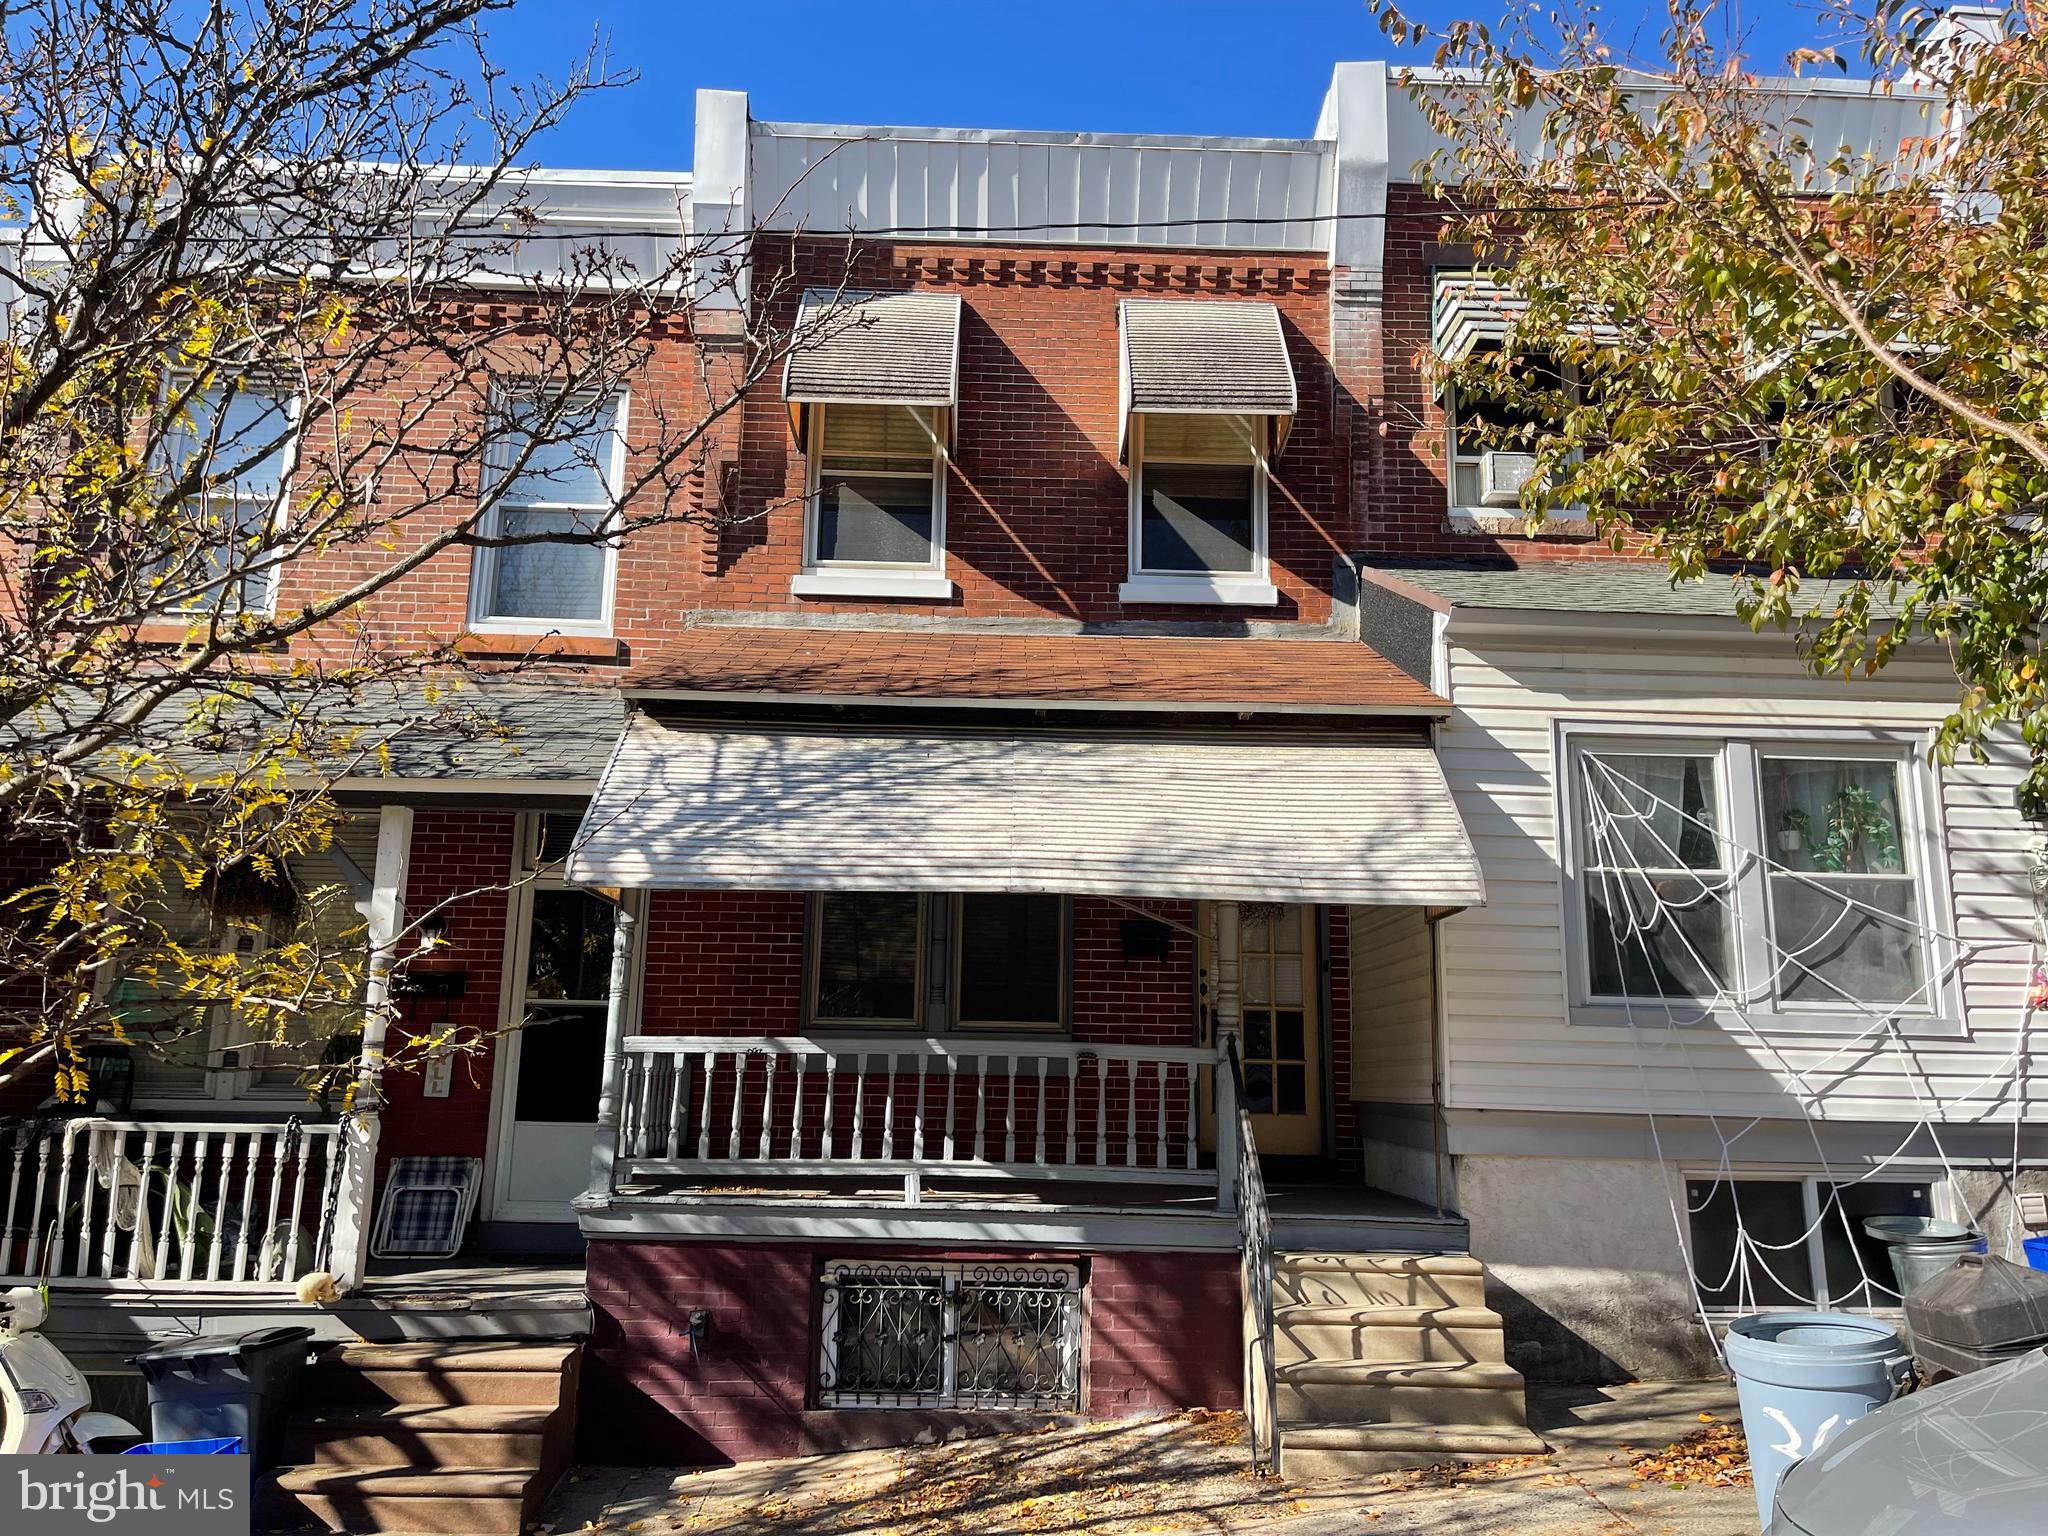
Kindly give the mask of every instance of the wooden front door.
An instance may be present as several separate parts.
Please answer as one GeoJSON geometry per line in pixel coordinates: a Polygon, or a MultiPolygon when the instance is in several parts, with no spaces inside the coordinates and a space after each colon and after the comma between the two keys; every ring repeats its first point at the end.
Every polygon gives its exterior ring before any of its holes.
{"type": "MultiPolygon", "coordinates": [[[[1323,1030],[1317,1007],[1316,932],[1313,906],[1244,904],[1240,912],[1240,988],[1246,1100],[1258,1146],[1264,1156],[1315,1157],[1325,1153],[1323,1102],[1323,1030]]],[[[1214,936],[1213,908],[1205,906],[1201,919],[1203,931],[1214,936]]],[[[1204,1124],[1204,1145],[1213,1145],[1211,1126],[1204,1124]]],[[[1205,991],[1205,1012],[1214,995],[1205,991]]]]}
{"type": "Polygon", "coordinates": [[[1316,1008],[1314,924],[1310,907],[1287,906],[1244,907],[1241,926],[1242,1039],[1248,1108],[1260,1152],[1288,1156],[1313,1156],[1323,1153],[1321,1028],[1316,1008]]]}

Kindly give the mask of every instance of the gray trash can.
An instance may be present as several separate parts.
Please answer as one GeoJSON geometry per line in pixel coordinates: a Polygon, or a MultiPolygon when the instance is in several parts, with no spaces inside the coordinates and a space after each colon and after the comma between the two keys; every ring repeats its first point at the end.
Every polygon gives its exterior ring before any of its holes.
{"type": "Polygon", "coordinates": [[[253,1475],[261,1475],[281,1459],[286,1422],[295,1404],[313,1330],[302,1326],[278,1326],[233,1336],[196,1338],[156,1347],[131,1361],[144,1375],[149,1394],[152,1441],[165,1441],[239,1437],[246,1443],[253,1475]]]}
{"type": "Polygon", "coordinates": [[[1901,1297],[1909,1296],[1916,1289],[1942,1274],[1967,1253],[1985,1251],[1985,1239],[1974,1230],[1962,1224],[1924,1216],[1904,1215],[1865,1218],[1863,1225],[1865,1233],[1887,1246],[1901,1297]]]}
{"type": "Polygon", "coordinates": [[[1756,1315],[1735,1319],[1725,1337],[1726,1360],[1735,1375],[1744,1430],[1748,1443],[1760,1523],[1768,1526],[1777,1480],[1790,1465],[1824,1445],[1828,1436],[1896,1396],[1910,1377],[1911,1358],[1896,1329],[1878,1318],[1842,1313],[1795,1312],[1756,1315]]]}

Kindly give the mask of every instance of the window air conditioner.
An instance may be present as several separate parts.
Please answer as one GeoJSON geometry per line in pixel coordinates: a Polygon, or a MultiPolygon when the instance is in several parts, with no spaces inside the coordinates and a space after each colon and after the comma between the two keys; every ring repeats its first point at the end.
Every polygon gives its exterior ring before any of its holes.
{"type": "Polygon", "coordinates": [[[1512,451],[1486,450],[1480,456],[1480,476],[1481,504],[1488,507],[1519,507],[1523,489],[1536,474],[1536,460],[1533,454],[1512,451]]]}

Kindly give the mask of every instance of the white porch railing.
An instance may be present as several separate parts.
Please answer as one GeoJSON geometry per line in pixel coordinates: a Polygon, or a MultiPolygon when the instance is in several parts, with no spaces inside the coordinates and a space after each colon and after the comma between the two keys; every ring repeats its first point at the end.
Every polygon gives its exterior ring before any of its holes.
{"type": "Polygon", "coordinates": [[[625,1038],[617,1090],[618,1136],[614,1183],[621,1178],[865,1174],[899,1174],[912,1204],[930,1175],[1216,1186],[1218,1171],[1200,1166],[1201,1098],[1216,1054],[1208,1049],[1039,1039],[641,1036],[625,1038]]]}
{"type": "Polygon", "coordinates": [[[152,1289],[221,1287],[289,1290],[299,1275],[335,1267],[335,1228],[346,1152],[338,1125],[155,1121],[79,1118],[0,1138],[0,1282],[46,1282],[55,1287],[152,1289]]]}

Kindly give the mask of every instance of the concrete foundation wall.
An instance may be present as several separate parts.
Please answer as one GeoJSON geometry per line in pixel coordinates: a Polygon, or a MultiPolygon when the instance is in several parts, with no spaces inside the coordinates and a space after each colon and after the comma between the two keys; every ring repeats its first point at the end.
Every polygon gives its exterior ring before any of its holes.
{"type": "Polygon", "coordinates": [[[1719,1366],[1694,1307],[1685,1261],[1670,1212],[1675,1188],[1655,1161],[1466,1156],[1458,1158],[1459,1208],[1470,1223],[1472,1253],[1488,1265],[1487,1300],[1506,1320],[1508,1362],[1535,1381],[1570,1382],[1676,1379],[1713,1374],[1719,1366]]]}

